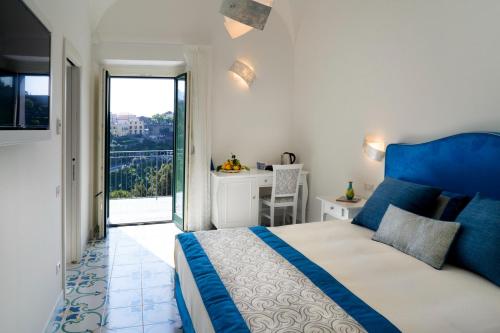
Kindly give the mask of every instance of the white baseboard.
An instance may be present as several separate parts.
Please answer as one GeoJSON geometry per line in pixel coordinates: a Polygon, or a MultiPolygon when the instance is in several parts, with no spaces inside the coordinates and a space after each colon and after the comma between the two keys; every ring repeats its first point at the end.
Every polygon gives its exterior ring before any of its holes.
{"type": "Polygon", "coordinates": [[[43,333],[49,333],[50,331],[51,326],[50,326],[55,316],[55,311],[64,305],[64,290],[61,290],[57,299],[51,311],[48,319],[42,332],[43,333]]]}

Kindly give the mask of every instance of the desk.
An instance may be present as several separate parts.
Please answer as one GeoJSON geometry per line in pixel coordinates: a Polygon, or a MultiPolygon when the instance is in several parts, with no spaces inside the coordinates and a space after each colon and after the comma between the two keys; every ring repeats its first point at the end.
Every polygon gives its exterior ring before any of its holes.
{"type": "MultiPolygon", "coordinates": [[[[252,169],[249,171],[242,171],[238,173],[211,172],[211,221],[217,229],[255,226],[259,224],[259,193],[261,188],[271,188],[273,181],[273,171],[252,169]]],[[[298,205],[300,221],[305,223],[308,194],[307,171],[302,171],[299,181],[299,200],[298,205]]]]}

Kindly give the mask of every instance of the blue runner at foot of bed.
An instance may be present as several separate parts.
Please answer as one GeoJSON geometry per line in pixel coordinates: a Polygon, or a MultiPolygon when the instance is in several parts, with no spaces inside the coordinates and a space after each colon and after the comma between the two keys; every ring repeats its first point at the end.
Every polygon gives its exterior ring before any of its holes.
{"type": "Polygon", "coordinates": [[[194,233],[186,233],[177,235],[192,274],[200,293],[202,299],[211,321],[215,332],[226,332],[243,333],[250,332],[244,320],[224,285],[194,233]]]}
{"type": "MultiPolygon", "coordinates": [[[[294,266],[363,327],[367,332],[384,333],[393,333],[400,332],[398,328],[355,295],[327,272],[266,228],[262,227],[251,227],[251,231],[270,247],[294,266]]],[[[203,301],[213,325],[215,332],[229,332],[233,333],[250,332],[247,325],[201,245],[193,233],[185,233],[177,236],[203,301]]],[[[185,332],[194,332],[190,316],[182,297],[182,292],[178,281],[176,281],[176,294],[178,298],[179,310],[184,326],[189,329],[185,332]]]]}
{"type": "Polygon", "coordinates": [[[306,276],[320,289],[369,332],[379,332],[384,333],[401,332],[394,325],[364,302],[322,268],[310,260],[301,253],[274,234],[265,227],[258,227],[250,228],[256,235],[293,265],[306,276]]]}

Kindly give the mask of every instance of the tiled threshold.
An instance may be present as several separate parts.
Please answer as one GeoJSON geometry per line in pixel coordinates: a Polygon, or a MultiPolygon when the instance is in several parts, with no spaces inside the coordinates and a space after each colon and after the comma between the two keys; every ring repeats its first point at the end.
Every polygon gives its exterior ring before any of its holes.
{"type": "Polygon", "coordinates": [[[90,242],[79,264],[68,267],[66,282],[66,296],[64,306],[57,310],[48,332],[124,333],[172,333],[182,332],[182,325],[174,296],[173,244],[175,235],[179,232],[173,224],[113,228],[109,230],[107,240],[90,242]]]}

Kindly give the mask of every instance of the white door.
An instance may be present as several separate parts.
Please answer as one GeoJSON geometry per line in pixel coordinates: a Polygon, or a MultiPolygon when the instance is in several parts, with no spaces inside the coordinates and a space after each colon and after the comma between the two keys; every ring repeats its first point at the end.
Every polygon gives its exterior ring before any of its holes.
{"type": "Polygon", "coordinates": [[[80,111],[80,69],[67,60],[66,65],[65,110],[64,129],[65,153],[65,184],[64,188],[65,224],[65,230],[66,241],[65,248],[66,262],[75,262],[79,260],[80,239],[79,234],[80,221],[79,220],[79,137],[80,131],[79,127],[80,111]]]}

